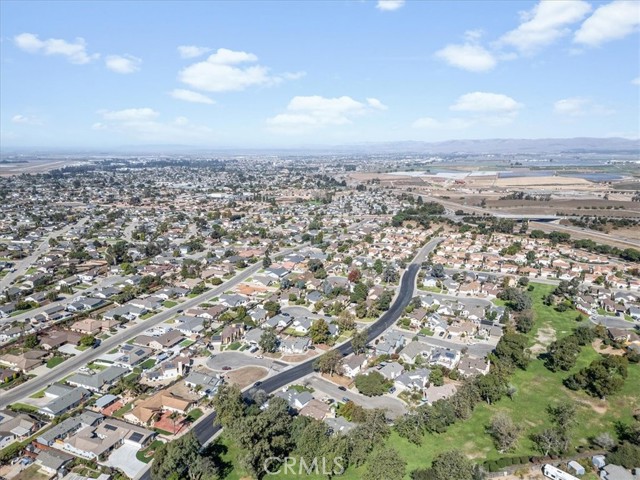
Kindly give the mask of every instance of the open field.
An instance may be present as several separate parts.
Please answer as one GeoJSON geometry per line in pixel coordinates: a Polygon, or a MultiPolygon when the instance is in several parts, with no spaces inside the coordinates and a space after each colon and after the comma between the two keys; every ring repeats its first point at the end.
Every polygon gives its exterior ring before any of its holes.
{"type": "MultiPolygon", "coordinates": [[[[418,446],[392,433],[387,442],[387,447],[396,448],[407,462],[407,474],[416,468],[426,468],[437,454],[454,449],[461,449],[469,456],[480,461],[498,459],[507,456],[528,456],[539,455],[528,435],[539,431],[548,425],[546,410],[548,405],[560,403],[569,399],[576,403],[578,409],[576,426],[572,431],[572,447],[587,446],[591,437],[606,431],[615,436],[615,421],[631,422],[634,409],[640,407],[640,365],[629,365],[629,375],[622,390],[617,394],[604,401],[589,396],[585,393],[571,391],[562,386],[563,379],[587,365],[599,355],[592,346],[585,346],[582,351],[574,368],[569,372],[552,373],[545,368],[541,359],[533,359],[526,371],[517,370],[510,381],[517,391],[512,400],[506,397],[493,405],[482,403],[478,405],[468,420],[454,424],[443,434],[428,434],[424,436],[422,445],[418,446]],[[494,415],[501,411],[508,413],[516,423],[523,426],[524,432],[516,449],[508,454],[499,454],[485,430],[494,415]]],[[[542,343],[546,345],[554,339],[569,335],[578,324],[576,311],[559,312],[542,304],[542,298],[552,290],[553,286],[534,284],[534,309],[536,313],[535,326],[528,335],[531,346],[542,343]]],[[[221,441],[228,450],[224,458],[237,466],[237,449],[223,436],[221,441]]],[[[354,480],[364,478],[365,467],[347,470],[340,478],[346,480],[354,480]]],[[[236,467],[226,479],[239,480],[243,478],[244,472],[236,467]]],[[[292,475],[272,475],[276,479],[292,478],[292,475]]],[[[306,476],[305,478],[319,480],[322,476],[306,476]]]]}

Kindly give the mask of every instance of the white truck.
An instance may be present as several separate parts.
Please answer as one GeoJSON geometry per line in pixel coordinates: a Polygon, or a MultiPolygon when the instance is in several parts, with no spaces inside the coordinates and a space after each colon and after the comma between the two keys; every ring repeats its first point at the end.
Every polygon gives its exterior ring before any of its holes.
{"type": "Polygon", "coordinates": [[[579,480],[578,478],[553,466],[549,464],[545,464],[542,469],[542,472],[545,477],[555,480],[579,480]]]}

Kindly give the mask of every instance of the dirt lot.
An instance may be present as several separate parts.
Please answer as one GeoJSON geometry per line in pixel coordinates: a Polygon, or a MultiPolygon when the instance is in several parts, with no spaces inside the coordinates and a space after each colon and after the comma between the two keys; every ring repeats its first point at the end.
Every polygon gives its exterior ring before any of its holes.
{"type": "Polygon", "coordinates": [[[548,346],[556,339],[556,333],[554,329],[549,327],[543,327],[538,330],[536,337],[536,342],[531,348],[531,354],[537,355],[546,351],[548,346]]]}
{"type": "Polygon", "coordinates": [[[241,388],[248,386],[263,378],[267,375],[267,370],[262,367],[245,367],[230,372],[225,375],[228,382],[238,385],[241,388]]]}
{"type": "Polygon", "coordinates": [[[282,361],[294,363],[298,363],[309,359],[317,355],[315,350],[308,350],[305,354],[297,355],[285,355],[281,357],[282,361]]]}

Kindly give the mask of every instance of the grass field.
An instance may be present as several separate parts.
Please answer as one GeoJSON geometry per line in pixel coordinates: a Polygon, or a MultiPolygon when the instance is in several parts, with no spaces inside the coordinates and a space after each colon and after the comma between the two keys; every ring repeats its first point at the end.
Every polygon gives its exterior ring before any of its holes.
{"type": "MultiPolygon", "coordinates": [[[[517,391],[512,400],[506,397],[493,405],[482,403],[478,405],[469,419],[452,425],[445,434],[425,434],[422,445],[417,446],[392,433],[385,446],[398,450],[407,463],[407,480],[411,471],[418,468],[427,468],[437,454],[454,449],[458,449],[480,462],[508,456],[524,456],[539,455],[529,437],[531,433],[537,432],[548,426],[546,406],[571,399],[578,406],[577,425],[572,432],[572,447],[588,444],[590,438],[606,431],[615,436],[615,421],[631,422],[633,409],[640,408],[640,365],[629,365],[629,375],[622,391],[604,401],[592,398],[583,392],[574,392],[564,388],[562,380],[588,364],[599,355],[590,345],[582,348],[575,367],[569,372],[552,373],[545,368],[541,359],[534,358],[526,371],[517,370],[511,378],[511,383],[517,391]],[[524,430],[517,448],[507,455],[499,453],[485,430],[492,417],[499,411],[507,412],[524,430]]],[[[548,285],[534,284],[533,296],[536,319],[534,327],[528,335],[532,346],[545,347],[549,340],[540,344],[544,333],[553,330],[557,339],[569,335],[578,324],[576,310],[558,312],[542,303],[542,298],[555,288],[548,285]]],[[[227,449],[224,459],[233,463],[236,467],[226,478],[230,480],[241,480],[247,473],[238,467],[237,458],[239,451],[224,435],[219,442],[227,449]]],[[[366,467],[349,469],[338,478],[342,480],[355,480],[364,478],[366,467]]],[[[290,478],[294,475],[269,475],[275,479],[290,478]]],[[[304,476],[310,480],[320,480],[323,476],[304,476]]]]}
{"type": "Polygon", "coordinates": [[[163,306],[166,308],[171,308],[177,305],[177,302],[173,301],[170,301],[168,300],[163,302],[163,306]]]}
{"type": "Polygon", "coordinates": [[[64,362],[65,358],[60,356],[55,356],[53,357],[47,361],[46,366],[50,369],[55,367],[63,362],[64,362]]]}

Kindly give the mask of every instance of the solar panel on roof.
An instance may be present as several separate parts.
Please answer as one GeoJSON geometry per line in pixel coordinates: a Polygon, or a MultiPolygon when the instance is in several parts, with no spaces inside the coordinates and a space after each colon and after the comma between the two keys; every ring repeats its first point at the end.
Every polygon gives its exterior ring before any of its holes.
{"type": "Polygon", "coordinates": [[[130,440],[136,442],[140,441],[144,436],[144,435],[138,432],[135,432],[130,436],[130,440]]]}
{"type": "Polygon", "coordinates": [[[112,431],[118,430],[116,429],[118,428],[114,426],[109,424],[105,424],[105,429],[112,431]]]}

